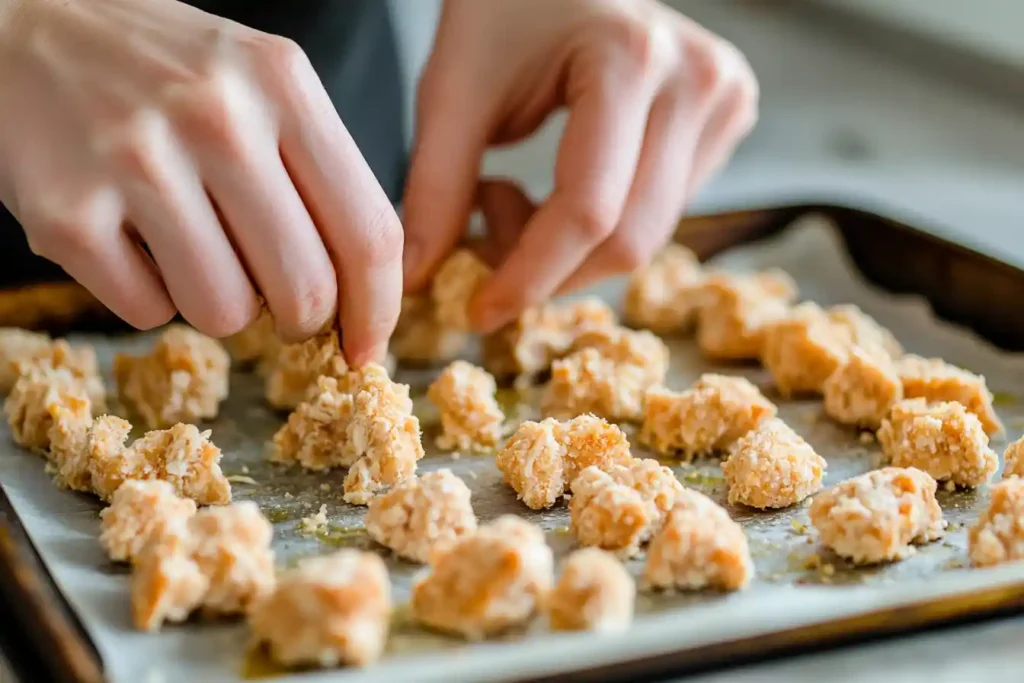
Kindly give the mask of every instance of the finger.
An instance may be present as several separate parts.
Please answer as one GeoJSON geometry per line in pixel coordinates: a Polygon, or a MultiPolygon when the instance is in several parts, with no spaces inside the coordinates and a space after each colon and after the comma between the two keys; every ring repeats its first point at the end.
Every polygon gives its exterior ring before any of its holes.
{"type": "Polygon", "coordinates": [[[666,88],[658,97],[651,110],[640,160],[620,222],[613,233],[561,287],[558,293],[565,293],[589,286],[609,276],[630,271],[648,262],[657,250],[671,237],[687,200],[687,179],[692,172],[694,159],[711,112],[716,106],[711,100],[701,103],[686,86],[677,85],[666,88]]]}
{"type": "Polygon", "coordinates": [[[176,310],[152,261],[133,237],[121,226],[123,207],[119,195],[111,189],[92,193],[76,207],[50,205],[47,210],[28,213],[23,217],[30,245],[34,252],[55,262],[115,314],[132,326],[145,330],[163,325],[173,318],[176,310]]]}
{"type": "Polygon", "coordinates": [[[632,62],[614,59],[606,61],[596,77],[585,81],[577,87],[571,82],[568,87],[574,99],[569,102],[570,114],[558,153],[554,192],[529,221],[517,246],[472,303],[473,320],[481,331],[488,332],[507,322],[528,306],[546,300],[584,260],[591,250],[607,236],[618,222],[636,165],[652,95],[647,79],[637,77],[638,72],[632,62]]]}
{"type": "Polygon", "coordinates": [[[265,56],[269,84],[281,109],[280,151],[286,167],[326,246],[338,275],[339,311],[346,357],[355,366],[371,360],[384,360],[387,342],[397,321],[402,295],[402,228],[393,207],[343,124],[304,53],[290,41],[275,38],[265,56]]]}
{"type": "Polygon", "coordinates": [[[198,157],[206,187],[215,200],[223,224],[270,309],[279,335],[286,341],[300,341],[315,334],[333,320],[337,305],[337,277],[323,241],[283,164],[278,147],[278,133],[268,117],[260,115],[258,100],[245,91],[241,81],[226,73],[210,79],[208,87],[181,93],[174,103],[181,131],[198,157]]]}
{"type": "Polygon", "coordinates": [[[476,202],[482,213],[486,227],[486,233],[479,246],[478,253],[491,267],[498,267],[515,247],[524,227],[536,210],[536,206],[515,181],[503,179],[488,179],[480,182],[477,189],[476,202]]]}
{"type": "Polygon", "coordinates": [[[406,291],[416,291],[425,286],[443,260],[466,232],[476,190],[481,159],[487,146],[487,115],[479,111],[479,103],[472,100],[472,88],[457,79],[468,70],[448,68],[436,63],[430,66],[421,81],[416,136],[403,206],[406,241],[404,259],[406,291]]]}
{"type": "Polygon", "coordinates": [[[126,191],[127,218],[136,226],[154,258],[175,306],[189,322],[202,332],[219,338],[240,331],[259,314],[259,305],[251,283],[219,221],[193,164],[185,155],[165,120],[154,112],[139,116],[119,139],[104,141],[104,146],[126,191]]]}
{"type": "Polygon", "coordinates": [[[739,75],[730,85],[726,87],[711,116],[694,157],[693,167],[686,193],[687,198],[692,198],[721,168],[740,142],[752,130],[757,118],[757,83],[750,75],[739,75]]]}

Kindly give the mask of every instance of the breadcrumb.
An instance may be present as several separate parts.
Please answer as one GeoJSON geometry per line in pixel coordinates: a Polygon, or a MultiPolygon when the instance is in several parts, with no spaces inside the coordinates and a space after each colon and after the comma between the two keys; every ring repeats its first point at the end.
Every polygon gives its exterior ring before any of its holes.
{"type": "Polygon", "coordinates": [[[437,441],[437,446],[443,450],[478,451],[491,449],[496,446],[502,435],[504,416],[495,397],[497,389],[495,379],[488,372],[465,361],[452,362],[429,387],[427,394],[429,399],[439,410],[443,430],[437,441]]]}
{"type": "Polygon", "coordinates": [[[182,621],[198,608],[208,615],[230,615],[242,613],[272,591],[275,583],[273,553],[270,548],[273,530],[254,502],[245,501],[228,506],[204,508],[188,519],[162,520],[136,557],[131,580],[131,593],[133,616],[137,628],[148,631],[158,630],[164,621],[182,621]]]}
{"type": "Polygon", "coordinates": [[[19,377],[4,403],[4,410],[14,441],[24,447],[44,450],[50,448],[50,430],[54,423],[54,417],[62,406],[77,414],[91,414],[91,404],[84,384],[65,368],[53,368],[47,365],[28,365],[19,377]]]}
{"type": "Polygon", "coordinates": [[[386,643],[392,609],[391,590],[387,570],[381,558],[372,553],[346,549],[326,556],[302,559],[295,568],[281,574],[273,591],[253,605],[249,617],[249,625],[256,642],[266,644],[273,659],[286,666],[309,665],[328,667],[341,665],[366,666],[381,657],[386,643]]]}
{"type": "Polygon", "coordinates": [[[596,548],[585,548],[574,552],[567,557],[563,565],[561,574],[550,593],[546,608],[552,630],[566,631],[589,630],[601,632],[617,632],[627,629],[633,618],[635,595],[635,584],[632,577],[622,564],[611,555],[596,548]]]}
{"type": "Polygon", "coordinates": [[[302,518],[299,522],[299,532],[305,534],[313,534],[327,527],[328,521],[326,513],[327,509],[326,504],[322,504],[317,513],[302,518]]]}
{"type": "Polygon", "coordinates": [[[470,250],[466,248],[461,248],[454,251],[439,268],[432,281],[431,293],[436,309],[436,319],[442,326],[463,331],[470,329],[468,310],[470,301],[483,282],[491,275],[491,269],[470,250]]]}
{"type": "Polygon", "coordinates": [[[852,345],[868,349],[877,349],[887,354],[890,358],[897,359],[903,356],[904,350],[891,331],[884,327],[857,306],[850,304],[843,304],[827,308],[827,314],[830,321],[844,331],[844,335],[852,345]]]}
{"type": "Polygon", "coordinates": [[[553,362],[569,353],[573,348],[577,339],[589,331],[613,327],[617,324],[615,314],[606,303],[596,298],[587,298],[565,303],[550,303],[526,310],[512,325],[484,338],[483,348],[485,368],[498,378],[518,377],[530,380],[550,368],[553,362]]]}
{"type": "Polygon", "coordinates": [[[431,572],[414,585],[412,593],[412,611],[417,620],[431,628],[460,635],[471,640],[481,639],[524,623],[543,605],[553,583],[553,556],[539,528],[517,517],[506,515],[457,540],[448,550],[431,559],[431,572]]]}
{"type": "Polygon", "coordinates": [[[48,431],[50,443],[50,458],[56,472],[55,479],[59,485],[73,491],[88,492],[92,491],[88,443],[92,420],[89,401],[78,399],[55,404],[51,408],[52,423],[48,431]]]}
{"type": "Polygon", "coordinates": [[[836,553],[858,564],[870,564],[904,559],[915,552],[912,545],[930,542],[941,537],[946,525],[935,497],[937,482],[927,473],[915,468],[886,467],[847,480],[816,496],[810,508],[810,517],[824,544],[836,553]]]}
{"type": "Polygon", "coordinates": [[[990,449],[988,438],[979,419],[959,403],[951,402],[928,403],[924,398],[903,400],[893,405],[877,434],[884,454],[895,467],[916,467],[941,482],[951,481],[955,486],[976,487],[990,480],[998,467],[998,456],[990,449]]]}
{"type": "Polygon", "coordinates": [[[241,367],[250,367],[255,366],[265,370],[267,365],[274,362],[283,344],[275,332],[275,323],[269,311],[264,309],[253,323],[241,331],[224,340],[224,344],[234,363],[241,367]]]}
{"type": "Polygon", "coordinates": [[[649,329],[660,334],[669,334],[688,331],[695,322],[699,304],[703,273],[696,255],[687,247],[677,244],[670,244],[660,251],[651,263],[634,271],[628,281],[623,303],[624,319],[633,327],[649,329]]]}
{"type": "Polygon", "coordinates": [[[591,465],[604,469],[616,464],[627,464],[632,460],[628,440],[618,427],[592,415],[581,415],[565,423],[549,418],[539,422],[527,421],[522,423],[497,455],[496,464],[504,479],[528,507],[537,510],[551,507],[560,499],[579,472],[591,465]]]}
{"type": "Polygon", "coordinates": [[[604,468],[586,467],[571,483],[572,496],[569,505],[572,526],[581,544],[603,548],[623,557],[631,556],[659,529],[683,488],[670,469],[651,459],[635,459],[624,465],[611,465],[604,468]]]}
{"type": "Polygon", "coordinates": [[[765,325],[785,315],[789,304],[797,295],[796,285],[786,273],[778,270],[769,270],[761,273],[738,275],[717,274],[709,276],[705,281],[700,294],[701,303],[698,316],[698,346],[706,356],[713,359],[730,360],[758,359],[762,355],[765,325]]]}
{"type": "Polygon", "coordinates": [[[581,349],[553,363],[551,379],[542,398],[543,412],[549,416],[568,419],[584,413],[590,413],[615,421],[637,421],[641,419],[644,393],[652,386],[663,382],[668,368],[669,354],[664,342],[649,332],[637,332],[619,328],[609,328],[596,333],[592,332],[582,335],[574,346],[581,349]]]}
{"type": "Polygon", "coordinates": [[[986,432],[990,435],[1003,432],[1003,426],[993,406],[993,395],[987,386],[985,378],[935,358],[929,359],[914,355],[906,355],[896,363],[897,372],[903,385],[903,393],[906,398],[924,398],[930,402],[955,401],[960,403],[977,416],[986,432]]]}
{"type": "Polygon", "coordinates": [[[975,524],[968,532],[968,552],[972,565],[976,567],[986,567],[1024,559],[1024,479],[1014,477],[991,486],[989,505],[981,514],[975,524]]]}
{"type": "Polygon", "coordinates": [[[721,466],[728,485],[728,499],[730,504],[739,504],[761,509],[785,508],[798,503],[820,490],[827,463],[805,440],[780,419],[773,418],[763,421],[734,444],[728,457],[721,466]]]}
{"type": "Polygon", "coordinates": [[[94,348],[88,345],[72,345],[63,339],[59,339],[24,353],[14,362],[17,374],[25,373],[30,366],[66,370],[80,383],[91,402],[92,410],[97,413],[105,412],[107,408],[106,391],[98,366],[97,358],[94,348]]]}
{"type": "Polygon", "coordinates": [[[822,387],[825,413],[839,423],[877,430],[891,407],[903,398],[903,388],[894,364],[887,354],[867,351],[856,346],[849,353],[845,361],[831,374],[822,387]]]}
{"type": "Polygon", "coordinates": [[[221,450],[210,441],[210,430],[201,432],[194,425],[180,423],[168,429],[148,432],[128,447],[123,446],[131,427],[129,423],[116,417],[104,416],[94,421],[89,437],[90,475],[94,491],[102,500],[110,500],[117,489],[128,479],[147,480],[157,479],[169,482],[178,494],[204,505],[225,504],[231,502],[231,487],[220,468],[221,450]]]}
{"type": "Polygon", "coordinates": [[[424,455],[418,419],[413,415],[408,386],[392,382],[383,366],[371,363],[338,379],[322,376],[317,383],[318,392],[298,407],[274,436],[270,459],[284,463],[297,463],[308,469],[322,470],[334,467],[350,467],[344,485],[346,502],[364,505],[376,492],[414,475],[417,461],[424,455]]]}
{"type": "Polygon", "coordinates": [[[220,403],[228,396],[229,355],[220,342],[183,325],[172,325],[163,332],[149,355],[139,357],[119,354],[114,358],[114,372],[117,382],[120,399],[127,409],[140,417],[146,427],[151,429],[166,428],[178,422],[194,422],[217,417],[220,403]]]}
{"type": "Polygon", "coordinates": [[[197,507],[193,500],[179,497],[173,485],[163,480],[127,480],[115,491],[110,501],[110,506],[100,512],[101,530],[99,541],[111,560],[118,562],[132,562],[150,539],[154,532],[163,524],[176,524],[178,519],[187,520],[196,513],[197,507]]]}
{"type": "Polygon", "coordinates": [[[20,372],[19,365],[23,362],[30,359],[37,353],[45,350],[51,343],[50,337],[46,334],[13,327],[0,327],[0,394],[6,394],[10,392],[18,378],[20,372]]]}
{"type": "Polygon", "coordinates": [[[648,549],[644,575],[644,585],[656,589],[700,590],[706,588],[729,591],[745,588],[753,577],[754,569],[746,537],[741,526],[730,518],[725,510],[704,495],[691,489],[685,489],[677,495],[675,505],[669,513],[664,525],[652,539],[648,549]]]}
{"type": "Polygon", "coordinates": [[[1020,477],[1024,478],[1024,437],[1021,438],[1009,444],[1004,451],[1004,467],[1002,477],[1005,479],[1013,477],[1020,477]]]}
{"type": "Polygon", "coordinates": [[[849,343],[841,328],[835,325],[821,307],[812,302],[805,302],[793,308],[786,314],[766,325],[764,335],[764,349],[760,360],[769,371],[779,392],[785,396],[821,393],[823,384],[844,362],[849,348],[849,343]]]}
{"type": "Polygon", "coordinates": [[[734,442],[762,421],[775,416],[778,409],[746,378],[705,373],[689,388],[682,392],[674,392],[663,387],[653,387],[646,392],[644,402],[644,417],[639,437],[641,442],[662,454],[680,453],[687,462],[696,456],[727,450],[734,442]]]}
{"type": "Polygon", "coordinates": [[[440,469],[400,483],[387,492],[369,500],[365,524],[369,536],[378,543],[390,549],[400,556],[416,562],[427,563],[434,552],[443,551],[458,539],[477,530],[477,520],[471,505],[471,493],[465,483],[448,469],[440,469]]]}
{"type": "Polygon", "coordinates": [[[307,399],[316,388],[319,377],[324,376],[339,379],[344,377],[348,370],[336,331],[331,331],[299,343],[282,345],[270,364],[265,385],[265,396],[268,403],[276,409],[291,410],[307,399]]]}
{"type": "Polygon", "coordinates": [[[427,296],[417,295],[408,295],[402,298],[401,312],[390,345],[390,350],[400,361],[425,364],[447,361],[459,355],[469,343],[470,335],[465,331],[453,329],[443,325],[436,319],[437,311],[432,299],[427,296]]]}

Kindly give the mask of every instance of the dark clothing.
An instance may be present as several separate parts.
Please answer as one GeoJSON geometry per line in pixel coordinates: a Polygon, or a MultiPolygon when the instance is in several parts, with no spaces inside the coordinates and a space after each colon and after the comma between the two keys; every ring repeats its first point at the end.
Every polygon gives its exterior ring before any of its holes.
{"type": "MultiPolygon", "coordinates": [[[[283,35],[295,41],[305,50],[344,122],[383,188],[394,203],[400,197],[404,183],[406,156],[403,129],[403,95],[394,33],[386,3],[381,0],[353,0],[310,2],[289,2],[249,0],[194,0],[192,5],[268,33],[283,35]]],[[[59,267],[31,254],[21,228],[10,214],[0,205],[0,287],[68,278],[59,267]]]]}

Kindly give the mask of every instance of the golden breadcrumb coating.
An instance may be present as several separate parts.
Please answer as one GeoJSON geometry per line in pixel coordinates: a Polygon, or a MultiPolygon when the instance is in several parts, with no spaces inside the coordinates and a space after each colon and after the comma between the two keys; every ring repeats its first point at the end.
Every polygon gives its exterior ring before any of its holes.
{"type": "Polygon", "coordinates": [[[411,605],[414,617],[426,626],[474,640],[497,634],[528,621],[544,602],[553,582],[553,557],[540,528],[514,516],[505,515],[456,541],[448,550],[431,558],[431,572],[413,586],[411,605]]]}
{"type": "Polygon", "coordinates": [[[48,431],[50,443],[50,451],[49,455],[55,469],[55,479],[60,486],[76,491],[91,492],[92,488],[89,454],[89,435],[93,422],[88,401],[79,399],[53,405],[51,411],[52,423],[48,431]]]}
{"type": "Polygon", "coordinates": [[[81,383],[91,402],[94,413],[101,413],[107,410],[106,390],[100,373],[94,348],[89,345],[72,345],[61,338],[23,353],[15,363],[15,369],[19,374],[27,371],[29,366],[35,366],[66,370],[81,383]]]}
{"type": "Polygon", "coordinates": [[[324,556],[301,559],[296,567],[281,574],[273,591],[253,605],[247,620],[255,642],[266,644],[272,659],[287,666],[310,665],[332,668],[339,665],[366,666],[380,658],[386,644],[392,609],[391,589],[386,567],[380,557],[372,553],[346,549],[324,556]]]}
{"type": "Polygon", "coordinates": [[[708,358],[726,360],[760,359],[763,350],[765,326],[782,317],[797,293],[796,285],[788,275],[778,269],[760,273],[739,275],[715,274],[706,279],[701,290],[697,340],[699,348],[708,358]]]}
{"type": "Polygon", "coordinates": [[[317,391],[298,406],[289,416],[286,424],[279,428],[273,437],[271,455],[273,461],[284,463],[297,463],[304,468],[312,470],[324,470],[334,467],[349,467],[358,459],[359,454],[347,435],[354,407],[354,397],[345,390],[346,383],[333,377],[321,376],[317,381],[317,391]]]}
{"type": "Polygon", "coordinates": [[[855,346],[849,353],[845,361],[829,377],[822,386],[825,414],[840,423],[877,430],[891,407],[903,398],[903,388],[894,364],[887,354],[865,350],[855,346]]]}
{"type": "Polygon", "coordinates": [[[109,506],[100,512],[101,530],[99,541],[111,560],[118,562],[132,562],[141,551],[155,531],[164,524],[176,524],[177,517],[185,521],[196,513],[197,507],[193,500],[179,497],[173,485],[163,480],[127,480],[117,489],[111,498],[109,506]]]}
{"type": "Polygon", "coordinates": [[[542,408],[545,415],[568,419],[587,412],[614,421],[638,421],[642,416],[643,396],[647,389],[664,381],[668,369],[669,355],[667,347],[658,337],[646,331],[638,332],[615,327],[581,335],[573,346],[578,349],[565,358],[555,361],[552,366],[552,376],[542,398],[542,408]]]}
{"type": "Polygon", "coordinates": [[[739,504],[761,509],[785,508],[798,503],[820,490],[827,463],[803,438],[777,417],[762,422],[733,445],[729,456],[721,465],[728,485],[728,500],[730,504],[739,504]]]}
{"type": "Polygon", "coordinates": [[[274,319],[268,310],[264,309],[252,323],[241,331],[225,339],[224,344],[234,363],[241,367],[251,367],[256,366],[265,370],[265,366],[275,360],[283,344],[276,333],[274,319]]]}
{"type": "Polygon", "coordinates": [[[588,467],[573,479],[571,486],[572,496],[569,503],[572,530],[581,545],[595,547],[612,552],[621,557],[631,557],[638,552],[646,531],[653,525],[649,509],[640,493],[628,485],[617,481],[614,477],[596,467],[588,467]]]}
{"type": "Polygon", "coordinates": [[[891,331],[881,325],[873,318],[861,310],[858,306],[850,304],[842,304],[827,308],[827,313],[829,320],[841,329],[851,345],[869,349],[879,349],[887,354],[890,358],[897,359],[903,356],[904,350],[891,331]]]}
{"type": "Polygon", "coordinates": [[[442,431],[437,440],[437,446],[444,450],[487,450],[496,446],[502,435],[504,416],[496,400],[496,381],[486,370],[461,360],[452,362],[429,387],[427,394],[429,399],[438,409],[442,425],[442,431]]]}
{"type": "Polygon", "coordinates": [[[193,543],[186,521],[175,519],[160,524],[137,555],[133,566],[129,584],[133,624],[137,629],[150,632],[159,631],[164,622],[183,622],[200,606],[211,582],[191,556],[193,543]]]}
{"type": "Polygon", "coordinates": [[[6,394],[11,391],[20,374],[19,365],[23,362],[32,358],[36,353],[44,351],[52,343],[49,335],[13,327],[0,327],[0,394],[6,394]]]}
{"type": "Polygon", "coordinates": [[[1004,466],[1002,478],[1019,477],[1024,477],[1024,437],[1008,444],[1004,452],[1004,466]]]}
{"type": "Polygon", "coordinates": [[[431,286],[431,295],[436,308],[436,320],[444,327],[459,330],[469,330],[468,306],[472,298],[484,281],[490,277],[492,270],[468,248],[460,248],[451,253],[435,274],[431,286]]]}
{"type": "Polygon", "coordinates": [[[976,567],[986,567],[1024,559],[1024,480],[1014,477],[991,486],[989,505],[981,514],[975,524],[968,532],[968,552],[972,565],[976,567]]]}
{"type": "Polygon", "coordinates": [[[627,464],[632,460],[628,440],[618,427],[592,415],[581,415],[565,423],[549,418],[539,422],[527,421],[522,423],[497,455],[496,464],[504,479],[528,507],[539,510],[552,506],[564,495],[572,481],[583,469],[592,465],[602,469],[618,464],[627,464]]]}
{"type": "Polygon", "coordinates": [[[663,387],[653,387],[645,393],[644,416],[639,438],[641,442],[664,454],[679,453],[685,461],[696,456],[725,451],[739,438],[758,425],[761,421],[776,416],[777,408],[751,383],[743,377],[709,374],[702,375],[690,388],[682,392],[674,392],[663,387]]]}
{"type": "Polygon", "coordinates": [[[632,556],[662,525],[678,494],[684,489],[670,469],[651,459],[634,459],[624,465],[612,465],[605,468],[588,467],[573,479],[571,486],[572,494],[569,505],[572,526],[581,545],[601,547],[624,557],[632,556]]]}
{"type": "Polygon", "coordinates": [[[916,467],[941,482],[949,481],[958,486],[977,487],[989,481],[998,467],[998,457],[989,446],[989,440],[979,419],[959,403],[951,402],[928,403],[924,398],[903,400],[893,405],[877,434],[883,453],[892,465],[898,467],[916,467]]]}
{"type": "Polygon", "coordinates": [[[199,608],[207,615],[231,615],[244,613],[273,590],[275,581],[273,552],[270,548],[273,530],[254,502],[244,501],[233,505],[204,508],[186,520],[175,518],[161,520],[154,529],[149,540],[136,555],[131,581],[132,608],[136,627],[142,630],[158,630],[164,621],[182,621],[199,608]]]}
{"type": "Polygon", "coordinates": [[[307,399],[311,392],[316,391],[317,381],[320,375],[339,379],[344,377],[348,370],[340,345],[337,331],[331,331],[298,343],[281,345],[274,360],[269,365],[265,386],[265,398],[272,407],[282,410],[291,410],[307,399]]]}
{"type": "Polygon", "coordinates": [[[903,559],[914,553],[912,545],[930,542],[941,537],[946,525],[935,497],[936,481],[926,473],[916,468],[885,467],[847,480],[816,496],[810,508],[810,517],[824,544],[836,553],[858,564],[869,564],[903,559]]]}
{"type": "Polygon", "coordinates": [[[771,374],[779,392],[785,396],[820,393],[824,383],[845,361],[849,346],[846,336],[841,328],[830,321],[826,312],[813,302],[805,302],[793,308],[782,317],[766,325],[764,333],[764,349],[761,360],[771,374]]]}
{"type": "Polygon", "coordinates": [[[660,251],[651,263],[634,271],[629,278],[623,302],[624,319],[633,327],[649,329],[660,334],[668,334],[687,331],[694,325],[700,300],[700,289],[703,282],[703,272],[695,254],[687,247],[677,244],[670,244],[660,251]]]}
{"type": "Polygon", "coordinates": [[[32,364],[25,367],[4,403],[4,410],[14,440],[17,444],[27,448],[46,449],[50,447],[50,430],[53,425],[55,416],[61,406],[69,407],[74,412],[91,414],[91,405],[85,385],[66,368],[53,368],[47,365],[32,364]]]}
{"type": "Polygon", "coordinates": [[[351,466],[344,482],[344,500],[351,504],[367,504],[375,494],[414,475],[418,461],[424,457],[419,420],[413,415],[408,386],[392,382],[384,368],[370,363],[351,375],[358,378],[358,390],[354,394],[354,408],[347,435],[359,454],[358,460],[351,466]]]}
{"type": "Polygon", "coordinates": [[[513,323],[501,330],[484,338],[483,348],[485,369],[500,378],[515,376],[531,379],[550,368],[554,360],[563,357],[571,351],[579,337],[591,331],[613,327],[617,324],[615,313],[606,303],[596,298],[585,298],[576,301],[544,304],[527,310],[513,323]]]}
{"type": "Polygon", "coordinates": [[[699,492],[685,488],[677,495],[675,504],[662,527],[650,541],[644,572],[644,584],[650,588],[663,589],[701,590],[706,588],[729,591],[745,588],[753,576],[754,568],[746,537],[741,526],[730,518],[724,509],[699,492]]]}
{"type": "Polygon", "coordinates": [[[987,434],[991,435],[1003,431],[1003,426],[993,406],[993,395],[987,386],[985,378],[935,358],[928,359],[913,355],[906,355],[897,362],[897,371],[903,385],[903,393],[906,398],[924,398],[930,402],[949,401],[959,402],[978,417],[987,434]]]}
{"type": "Polygon", "coordinates": [[[165,428],[179,422],[195,422],[217,417],[220,404],[228,395],[230,360],[228,353],[219,342],[184,325],[172,325],[161,334],[150,354],[145,356],[116,355],[114,361],[114,371],[121,401],[127,409],[141,418],[145,427],[152,429],[165,428]]]}
{"type": "Polygon", "coordinates": [[[204,505],[225,504],[231,502],[231,486],[220,468],[221,450],[210,441],[210,430],[201,432],[195,425],[179,423],[168,429],[148,432],[127,447],[123,445],[131,428],[128,423],[115,417],[106,416],[95,421],[89,436],[90,473],[94,491],[102,500],[109,500],[121,484],[130,479],[144,480],[159,479],[169,482],[178,494],[204,505]]]}
{"type": "Polygon", "coordinates": [[[626,630],[632,621],[635,599],[635,582],[623,565],[614,556],[595,548],[584,548],[569,555],[563,563],[560,577],[553,587],[547,600],[546,609],[552,629],[562,631],[590,630],[600,632],[614,632],[626,630]]]}
{"type": "Polygon", "coordinates": [[[454,329],[441,324],[436,318],[437,310],[431,298],[423,295],[405,295],[402,300],[402,307],[395,331],[390,342],[390,350],[399,361],[424,364],[444,362],[456,357],[465,349],[471,337],[466,331],[454,329]]]}
{"type": "Polygon", "coordinates": [[[459,538],[476,530],[477,522],[471,503],[471,493],[465,482],[446,468],[406,480],[370,500],[365,518],[365,526],[370,538],[404,558],[423,563],[428,562],[432,553],[446,548],[459,538]]]}

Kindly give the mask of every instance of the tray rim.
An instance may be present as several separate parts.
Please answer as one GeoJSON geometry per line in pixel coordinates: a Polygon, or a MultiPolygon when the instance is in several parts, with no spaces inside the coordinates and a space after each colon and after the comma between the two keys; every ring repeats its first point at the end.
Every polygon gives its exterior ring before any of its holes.
{"type": "MultiPolygon", "coordinates": [[[[592,667],[585,666],[516,680],[525,682],[642,680],[650,676],[678,675],[729,668],[781,656],[798,654],[947,626],[1024,612],[1024,579],[979,589],[962,591],[909,604],[883,608],[770,633],[754,635],[718,643],[632,657],[592,667]]],[[[8,627],[0,633],[0,648],[20,681],[48,680],[57,683],[91,683],[106,680],[103,659],[82,621],[46,567],[28,531],[0,483],[0,604],[10,606],[8,627]],[[34,656],[10,656],[11,640],[21,647],[32,648],[34,656]]],[[[801,216],[820,214],[842,226],[852,220],[869,221],[924,241],[948,253],[960,255],[1024,281],[1024,270],[997,258],[906,223],[848,205],[812,202],[763,206],[683,217],[673,239],[691,245],[701,258],[781,232],[801,216]]]]}

